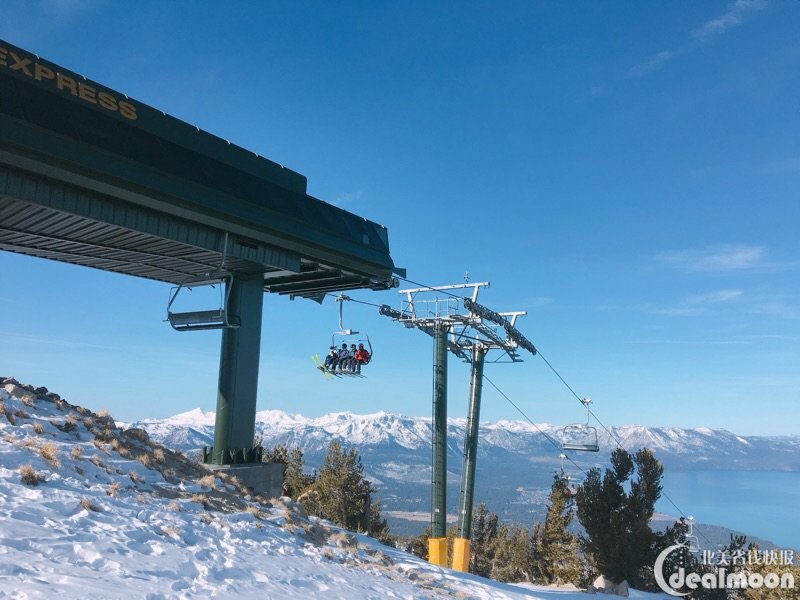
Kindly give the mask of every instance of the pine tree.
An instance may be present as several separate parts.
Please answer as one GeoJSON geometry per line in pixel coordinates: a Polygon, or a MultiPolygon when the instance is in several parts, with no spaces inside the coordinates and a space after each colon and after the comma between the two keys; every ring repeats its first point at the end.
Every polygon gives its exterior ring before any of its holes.
{"type": "Polygon", "coordinates": [[[296,500],[314,481],[314,476],[303,473],[303,454],[299,447],[294,447],[290,450],[283,444],[270,448],[265,448],[261,459],[265,462],[286,464],[286,469],[284,475],[284,481],[282,491],[284,495],[296,500]]]}
{"type": "Polygon", "coordinates": [[[284,476],[283,493],[295,500],[307,489],[314,483],[315,477],[304,473],[303,470],[303,454],[299,447],[294,447],[289,451],[287,465],[284,476]]]}
{"type": "Polygon", "coordinates": [[[663,467],[648,449],[639,450],[634,457],[621,448],[611,454],[611,466],[601,478],[599,469],[592,469],[577,493],[577,514],[588,535],[585,545],[586,549],[592,556],[600,572],[614,581],[627,580],[634,587],[649,587],[650,583],[646,573],[659,549],[656,544],[659,540],[649,526],[655,504],[661,494],[663,467]],[[630,492],[626,492],[624,486],[631,478],[635,471],[637,475],[630,485],[630,492]]]}
{"type": "Polygon", "coordinates": [[[491,578],[503,582],[516,582],[531,581],[530,567],[531,563],[529,552],[529,533],[527,529],[516,525],[508,526],[504,524],[500,524],[495,542],[495,551],[492,563],[491,578]]]}
{"type": "Polygon", "coordinates": [[[531,536],[534,542],[533,548],[535,571],[544,583],[550,584],[580,583],[582,566],[579,554],[579,542],[577,536],[568,530],[574,515],[574,501],[569,489],[568,477],[562,472],[556,474],[551,487],[548,510],[543,527],[532,527],[531,536]]]}
{"type": "Polygon", "coordinates": [[[483,577],[490,577],[492,564],[495,554],[499,519],[496,513],[489,514],[485,503],[480,503],[473,519],[471,546],[471,563],[470,572],[483,577]]]}
{"type": "Polygon", "coordinates": [[[322,467],[318,473],[314,487],[317,497],[315,509],[318,515],[348,529],[361,532],[366,531],[368,526],[370,495],[373,490],[371,485],[364,477],[360,456],[355,449],[344,450],[338,440],[333,440],[330,445],[322,467]]]}

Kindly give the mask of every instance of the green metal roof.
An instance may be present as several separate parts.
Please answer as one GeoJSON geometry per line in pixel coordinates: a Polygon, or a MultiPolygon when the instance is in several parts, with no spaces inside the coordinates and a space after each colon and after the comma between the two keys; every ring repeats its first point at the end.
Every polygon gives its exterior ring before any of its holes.
{"type": "Polygon", "coordinates": [[[174,283],[219,265],[225,255],[227,268],[264,272],[266,291],[310,296],[327,291],[365,287],[378,289],[390,286],[394,265],[389,254],[387,228],[305,194],[306,177],[7,43],[0,41],[0,248],[174,283]]]}

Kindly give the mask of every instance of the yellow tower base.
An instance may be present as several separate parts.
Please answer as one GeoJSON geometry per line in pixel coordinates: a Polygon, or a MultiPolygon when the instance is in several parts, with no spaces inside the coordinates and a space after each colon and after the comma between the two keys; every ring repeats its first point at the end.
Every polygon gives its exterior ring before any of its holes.
{"type": "Polygon", "coordinates": [[[441,538],[429,538],[429,563],[446,567],[448,566],[447,555],[447,537],[441,538]]]}
{"type": "Polygon", "coordinates": [[[468,572],[469,570],[470,554],[470,540],[463,538],[455,538],[453,550],[453,561],[452,568],[457,571],[468,572]]]}

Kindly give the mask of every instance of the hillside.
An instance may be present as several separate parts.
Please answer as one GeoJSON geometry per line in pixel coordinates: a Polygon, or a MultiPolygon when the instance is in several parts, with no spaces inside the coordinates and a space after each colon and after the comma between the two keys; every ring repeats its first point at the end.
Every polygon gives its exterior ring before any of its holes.
{"type": "MultiPolygon", "coordinates": [[[[589,598],[581,592],[506,585],[432,566],[416,557],[382,545],[366,536],[349,533],[304,513],[302,506],[287,499],[271,499],[247,495],[232,478],[213,478],[203,467],[153,440],[140,428],[119,429],[110,416],[73,405],[46,389],[20,385],[12,380],[0,380],[0,597],[27,598],[202,598],[212,596],[250,598],[308,598],[323,594],[327,598],[426,598],[456,596],[475,598],[531,598],[577,600],[589,598]]],[[[634,598],[655,597],[634,591],[634,598]]]]}

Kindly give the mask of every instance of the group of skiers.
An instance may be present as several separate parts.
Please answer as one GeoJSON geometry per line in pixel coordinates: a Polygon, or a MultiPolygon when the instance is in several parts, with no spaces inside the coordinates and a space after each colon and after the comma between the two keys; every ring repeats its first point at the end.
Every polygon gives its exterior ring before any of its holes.
{"type": "Polygon", "coordinates": [[[326,369],[332,372],[338,372],[355,373],[360,374],[362,366],[367,364],[371,357],[369,351],[365,349],[363,343],[355,344],[351,344],[349,350],[346,342],[338,349],[334,346],[330,346],[330,350],[324,361],[324,365],[326,369]]]}

